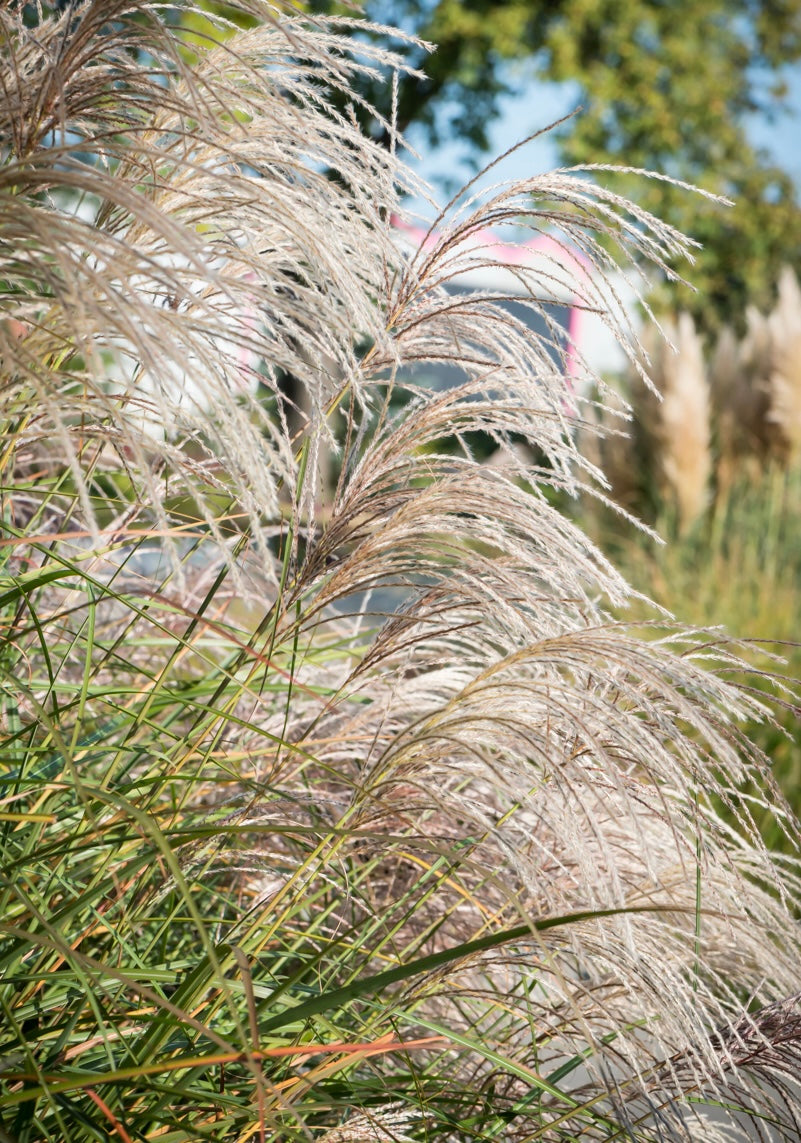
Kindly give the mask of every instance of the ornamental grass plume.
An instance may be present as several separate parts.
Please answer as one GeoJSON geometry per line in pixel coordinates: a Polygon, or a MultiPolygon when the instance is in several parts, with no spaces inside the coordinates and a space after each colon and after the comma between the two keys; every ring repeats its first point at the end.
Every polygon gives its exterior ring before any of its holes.
{"type": "Polygon", "coordinates": [[[757,478],[767,451],[766,418],[769,406],[767,388],[755,380],[757,363],[765,358],[760,349],[764,343],[764,318],[751,306],[747,314],[747,335],[743,342],[739,342],[733,329],[725,327],[721,330],[710,361],[710,390],[717,442],[717,481],[722,493],[727,492],[742,473],[744,466],[752,470],[750,475],[757,478]]]}
{"type": "Polygon", "coordinates": [[[686,532],[702,513],[708,501],[712,463],[710,445],[710,409],[709,390],[702,344],[690,315],[682,312],[675,326],[669,323],[664,327],[668,343],[648,336],[649,361],[646,365],[655,389],[638,386],[632,396],[638,432],[642,435],[641,450],[650,457],[660,499],[675,512],[680,532],[686,532]]]}
{"type": "Polygon", "coordinates": [[[801,289],[793,269],[785,265],[779,279],[777,304],[767,319],[772,343],[772,356],[769,380],[770,409],[768,414],[776,457],[786,467],[796,467],[801,459],[801,289]]]}
{"type": "Polygon", "coordinates": [[[711,385],[718,439],[720,485],[727,488],[745,463],[755,474],[772,463],[784,468],[797,467],[801,454],[801,294],[796,276],[790,267],[785,267],[779,279],[776,306],[766,317],[753,307],[748,308],[746,336],[739,343],[732,330],[724,329],[719,338],[711,364],[711,385]]]}
{"type": "MultiPolygon", "coordinates": [[[[464,267],[460,244],[479,229],[513,221],[581,249],[595,271],[574,288],[620,330],[606,241],[663,268],[689,250],[683,237],[571,168],[501,186],[440,213],[419,253],[402,255],[390,223],[412,181],[390,123],[388,150],[361,132],[346,109],[360,77],[403,70],[403,36],[379,48],[358,20],[288,15],[259,0],[241,0],[218,14],[133,0],[87,0],[58,15],[13,2],[0,10],[0,352],[0,624],[3,753],[0,774],[0,1138],[19,1140],[549,1140],[797,1138],[801,988],[798,860],[768,853],[753,822],[766,806],[797,853],[800,828],[773,785],[768,761],[738,731],[740,718],[769,716],[760,697],[735,685],[738,649],[720,636],[655,623],[645,635],[606,614],[630,595],[623,578],[552,502],[601,478],[575,447],[576,407],[548,343],[491,293],[451,296],[444,287],[464,267]],[[414,368],[434,361],[459,368],[463,382],[443,393],[415,383],[414,368]],[[506,461],[484,467],[470,449],[477,432],[489,437],[506,461]],[[322,454],[337,457],[337,483],[325,499],[322,454]]],[[[519,269],[531,313],[542,315],[567,271],[555,260],[549,271],[519,269]]]]}

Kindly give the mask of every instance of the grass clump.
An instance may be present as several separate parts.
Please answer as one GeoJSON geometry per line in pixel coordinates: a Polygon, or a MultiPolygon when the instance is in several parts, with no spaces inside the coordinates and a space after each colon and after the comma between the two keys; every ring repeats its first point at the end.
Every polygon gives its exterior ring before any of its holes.
{"type": "MultiPolygon", "coordinates": [[[[775,720],[751,722],[746,733],[771,758],[774,775],[798,813],[801,776],[795,692],[801,673],[801,657],[794,642],[801,620],[799,591],[798,436],[801,377],[798,367],[801,332],[801,292],[792,270],[785,268],[778,283],[776,305],[766,316],[749,306],[744,337],[724,329],[708,355],[687,314],[680,315],[677,324],[664,323],[674,348],[646,334],[650,352],[642,360],[662,398],[642,386],[634,368],[619,383],[632,416],[631,433],[620,434],[628,426],[608,412],[600,418],[605,434],[600,441],[587,441],[610,482],[615,501],[653,525],[669,542],[664,545],[620,523],[620,517],[586,498],[583,524],[638,590],[687,622],[733,631],[754,643],[744,653],[755,668],[766,665],[765,651],[783,661],[773,664],[788,688],[775,720]]],[[[771,847],[784,844],[770,813],[759,813],[760,826],[771,847]]],[[[749,682],[764,691],[772,686],[756,670],[749,682]]]]}
{"type": "MultiPolygon", "coordinates": [[[[60,15],[27,22],[21,4],[3,8],[0,203],[2,762],[0,905],[0,1138],[15,1140],[260,1140],[717,1139],[746,1122],[794,1138],[801,1048],[796,864],[769,855],[737,790],[747,779],[797,846],[798,826],[774,789],[765,758],[740,735],[738,719],[764,712],[761,700],[726,680],[738,662],[730,647],[666,628],[651,642],[610,619],[599,599],[622,605],[630,590],[596,548],[551,502],[596,475],[574,448],[572,404],[548,350],[490,294],[452,299],[444,289],[471,230],[523,217],[528,228],[553,227],[595,259],[599,276],[580,284],[586,306],[599,306],[607,260],[598,230],[661,264],[686,248],[680,236],[571,171],[531,178],[438,218],[438,239],[404,260],[388,223],[410,178],[399,160],[334,111],[326,93],[346,90],[359,70],[400,70],[403,56],[364,44],[355,21],[292,18],[254,0],[238,6],[254,26],[233,35],[224,17],[212,17],[190,52],[155,4],[88,1],[60,15]],[[463,384],[443,394],[415,386],[409,368],[443,359],[463,371],[463,384]],[[432,443],[488,433],[506,460],[489,467],[432,443]],[[337,488],[324,505],[322,473],[338,457],[337,488]],[[528,465],[521,437],[547,465],[528,465]],[[389,588],[403,599],[386,615],[389,588]]],[[[524,271],[533,310],[551,302],[549,275],[524,271]]]]}
{"type": "MultiPolygon", "coordinates": [[[[797,685],[801,675],[801,650],[794,638],[801,623],[801,603],[799,553],[799,470],[772,467],[756,479],[741,479],[725,492],[721,491],[692,528],[677,536],[675,517],[666,513],[657,523],[658,531],[672,538],[663,545],[645,535],[633,536],[608,520],[598,532],[600,542],[635,587],[670,612],[700,626],[738,632],[743,642],[741,654],[754,667],[747,683],[774,699],[774,717],[748,722],[746,734],[771,761],[772,774],[797,814],[801,787],[801,746],[798,733],[797,685]]],[[[785,844],[783,830],[767,808],[756,813],[761,832],[770,848],[781,849],[785,844]]],[[[650,608],[640,603],[639,614],[647,617],[650,608]]],[[[587,522],[598,529],[598,514],[587,522]]]]}

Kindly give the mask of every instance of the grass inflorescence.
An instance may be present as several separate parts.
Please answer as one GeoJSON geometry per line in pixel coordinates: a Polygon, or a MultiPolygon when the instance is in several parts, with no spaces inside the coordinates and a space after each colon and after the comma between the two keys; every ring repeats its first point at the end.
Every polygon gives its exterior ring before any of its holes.
{"type": "MultiPolygon", "coordinates": [[[[0,13],[4,102],[0,111],[0,514],[0,847],[0,1140],[309,1141],[716,1139],[745,1122],[794,1137],[801,1042],[797,863],[764,848],[755,817],[769,803],[791,852],[800,831],[739,721],[766,713],[762,698],[733,684],[737,649],[704,633],[662,626],[654,639],[609,617],[631,590],[594,544],[553,505],[600,478],[574,445],[581,407],[546,345],[493,294],[448,295],[466,235],[507,222],[559,234],[596,267],[574,286],[589,309],[604,306],[608,238],[664,267],[688,249],[682,237],[572,170],[533,177],[442,213],[420,253],[402,255],[390,223],[412,181],[398,154],[365,137],[327,98],[361,72],[403,69],[403,55],[358,37],[358,21],[280,15],[259,0],[236,4],[247,28],[209,13],[186,32],[145,0],[90,0],[47,18],[13,2],[0,13]],[[435,361],[459,368],[463,383],[441,394],[414,384],[414,368],[435,361]],[[499,455],[486,467],[468,447],[477,432],[492,439],[499,455]]],[[[555,260],[549,271],[520,270],[531,310],[540,313],[566,270],[555,260]]]]}

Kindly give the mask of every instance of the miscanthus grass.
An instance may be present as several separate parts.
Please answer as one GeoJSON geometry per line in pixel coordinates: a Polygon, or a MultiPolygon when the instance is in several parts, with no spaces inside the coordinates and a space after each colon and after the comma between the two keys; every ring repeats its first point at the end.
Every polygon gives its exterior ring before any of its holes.
{"type": "MultiPolygon", "coordinates": [[[[699,520],[683,535],[664,545],[643,533],[601,522],[589,511],[586,518],[589,528],[594,527],[633,586],[670,612],[696,625],[734,630],[746,641],[741,654],[757,668],[748,683],[778,697],[776,719],[749,722],[747,736],[770,757],[772,772],[797,814],[801,801],[801,739],[798,733],[798,705],[792,693],[801,677],[801,649],[796,638],[801,622],[801,554],[797,540],[801,523],[801,472],[772,467],[758,476],[748,467],[728,490],[721,489],[699,520]],[[773,677],[760,675],[759,668],[769,665],[773,654],[773,677]],[[786,688],[783,702],[780,688],[786,688]]],[[[766,841],[773,849],[785,846],[784,831],[776,825],[772,813],[755,808],[755,818],[766,841]]],[[[675,522],[666,513],[657,523],[664,535],[675,529],[675,522]]],[[[652,613],[644,597],[634,606],[643,617],[652,613]]]]}
{"type": "MultiPolygon", "coordinates": [[[[766,851],[753,821],[768,805],[788,845],[798,845],[798,826],[774,789],[767,760],[741,736],[739,719],[765,714],[760,697],[735,687],[736,650],[715,636],[667,627],[646,640],[604,611],[628,598],[624,580],[552,502],[600,478],[573,444],[581,407],[542,340],[490,295],[449,296],[463,238],[506,220],[561,235],[595,266],[575,287],[592,309],[606,296],[607,239],[662,266],[688,250],[681,236],[587,180],[580,170],[533,177],[444,212],[421,254],[402,256],[390,225],[411,178],[397,155],[363,135],[343,106],[359,73],[403,69],[402,54],[360,38],[358,21],[289,16],[255,0],[237,5],[253,28],[195,12],[189,39],[162,6],[135,0],[86,0],[56,17],[12,2],[0,10],[0,384],[0,676],[3,736],[0,807],[0,1140],[327,1141],[797,1138],[801,1032],[797,862],[766,851]],[[444,361],[460,368],[464,382],[443,394],[414,385],[415,366],[444,361]],[[486,433],[507,463],[479,464],[469,445],[486,433]]],[[[568,270],[519,271],[536,312],[568,270]]],[[[610,289],[609,322],[623,320],[610,289]]]]}

